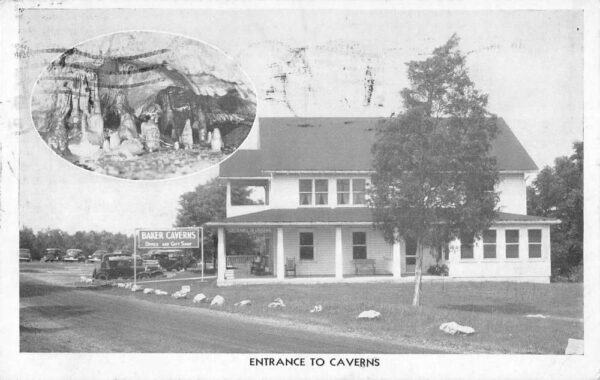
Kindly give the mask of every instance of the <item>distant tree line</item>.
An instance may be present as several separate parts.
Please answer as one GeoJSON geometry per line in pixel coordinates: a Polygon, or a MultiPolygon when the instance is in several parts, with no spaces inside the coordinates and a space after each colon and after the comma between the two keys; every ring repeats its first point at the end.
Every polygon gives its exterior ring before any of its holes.
{"type": "Polygon", "coordinates": [[[26,248],[30,250],[33,259],[40,259],[47,248],[58,248],[64,251],[71,248],[82,249],[84,254],[89,255],[100,249],[110,251],[128,249],[133,252],[133,235],[126,235],[122,233],[115,233],[104,231],[99,232],[93,231],[78,231],[73,234],[68,233],[59,229],[47,229],[41,230],[36,233],[29,227],[23,227],[20,231],[20,248],[26,248]]]}
{"type": "Polygon", "coordinates": [[[573,281],[581,281],[583,274],[583,171],[584,148],[583,142],[575,142],[573,146],[574,152],[571,156],[564,156],[556,158],[553,167],[547,166],[543,168],[532,183],[527,189],[528,209],[528,214],[556,218],[561,220],[561,224],[555,225],[551,228],[552,272],[554,280],[567,279],[573,281]]]}

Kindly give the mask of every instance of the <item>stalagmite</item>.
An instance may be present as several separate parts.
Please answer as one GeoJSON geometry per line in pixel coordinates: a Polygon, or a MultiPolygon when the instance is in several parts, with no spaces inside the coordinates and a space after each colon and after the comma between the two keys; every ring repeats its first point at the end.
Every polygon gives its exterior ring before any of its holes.
{"type": "Polygon", "coordinates": [[[187,119],[181,135],[179,139],[184,149],[191,149],[193,145],[193,137],[192,132],[191,123],[189,119],[187,119]]]}
{"type": "Polygon", "coordinates": [[[119,149],[121,141],[120,137],[118,132],[112,132],[110,135],[110,148],[111,150],[115,150],[119,149]]]}
{"type": "Polygon", "coordinates": [[[53,119],[50,126],[47,139],[47,144],[55,151],[60,154],[65,154],[67,151],[67,146],[68,140],[66,126],[66,117],[72,109],[72,93],[66,82],[64,82],[62,90],[57,91],[54,95],[53,119]]]}
{"type": "Polygon", "coordinates": [[[160,145],[160,132],[156,121],[158,117],[157,113],[150,114],[150,119],[141,124],[141,128],[142,140],[143,138],[147,151],[152,152],[159,149],[160,145]]]}
{"type": "Polygon", "coordinates": [[[93,73],[87,83],[91,82],[91,87],[89,95],[89,99],[91,99],[93,105],[91,114],[87,113],[88,140],[93,144],[102,145],[104,141],[104,121],[101,112],[101,104],[99,96],[98,80],[96,75],[93,73]]]}
{"type": "Polygon", "coordinates": [[[211,144],[211,150],[214,151],[218,151],[220,152],[223,146],[223,142],[221,136],[219,128],[215,128],[213,131],[212,135],[211,144]]]}

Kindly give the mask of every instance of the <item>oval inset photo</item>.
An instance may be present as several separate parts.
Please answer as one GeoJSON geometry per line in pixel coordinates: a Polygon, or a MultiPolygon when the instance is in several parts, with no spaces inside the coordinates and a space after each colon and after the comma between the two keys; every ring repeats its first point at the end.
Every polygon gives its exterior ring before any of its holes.
{"type": "Polygon", "coordinates": [[[98,173],[131,180],[157,180],[191,174],[216,164],[232,154],[243,142],[252,128],[256,114],[256,97],[249,79],[232,59],[216,48],[196,40],[165,33],[136,31],[111,34],[84,42],[64,52],[43,71],[34,88],[31,103],[32,117],[36,128],[42,138],[51,149],[63,158],[80,167],[98,173]]]}

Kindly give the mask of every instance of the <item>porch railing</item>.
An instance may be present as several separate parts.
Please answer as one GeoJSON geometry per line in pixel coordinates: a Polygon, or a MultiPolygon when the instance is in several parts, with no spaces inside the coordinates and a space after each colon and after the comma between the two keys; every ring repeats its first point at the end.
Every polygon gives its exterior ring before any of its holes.
{"type": "Polygon", "coordinates": [[[226,263],[227,267],[239,267],[243,266],[248,265],[252,262],[255,256],[256,255],[236,255],[234,256],[227,256],[226,259],[226,263]]]}

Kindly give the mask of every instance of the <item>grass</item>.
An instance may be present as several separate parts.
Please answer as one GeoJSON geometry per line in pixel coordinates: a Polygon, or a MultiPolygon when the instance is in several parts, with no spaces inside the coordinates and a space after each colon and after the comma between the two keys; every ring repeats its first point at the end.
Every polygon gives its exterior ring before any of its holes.
{"type": "Polygon", "coordinates": [[[193,295],[202,292],[210,298],[218,294],[225,298],[225,304],[220,309],[228,312],[316,325],[345,332],[354,332],[405,343],[441,347],[460,352],[563,354],[568,338],[583,339],[583,323],[576,320],[583,317],[583,285],[575,283],[537,284],[488,282],[440,283],[423,283],[422,308],[411,307],[413,284],[333,284],[311,285],[260,285],[217,287],[214,281],[202,283],[192,280],[175,282],[149,283],[143,285],[172,293],[185,285],[191,285],[190,298],[177,300],[170,297],[133,293],[123,288],[112,288],[108,291],[121,295],[168,303],[204,308],[209,308],[208,304],[192,304],[193,295]],[[473,327],[477,333],[470,336],[450,336],[438,330],[441,323],[452,321],[473,327]],[[376,309],[382,315],[380,319],[371,321],[357,320],[356,317],[362,310],[376,309]],[[270,309],[266,305],[279,296],[286,304],[286,308],[270,309]],[[244,299],[251,299],[252,305],[245,307],[237,307],[232,304],[244,299]],[[308,313],[315,304],[320,304],[324,307],[322,313],[308,313]],[[525,314],[541,314],[558,318],[526,318],[525,314]]]}

